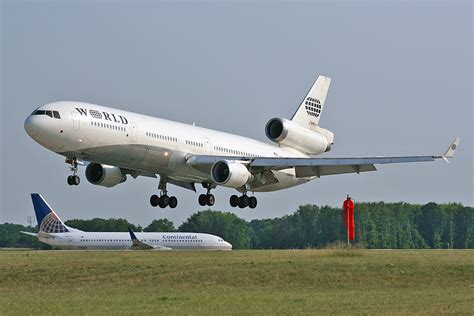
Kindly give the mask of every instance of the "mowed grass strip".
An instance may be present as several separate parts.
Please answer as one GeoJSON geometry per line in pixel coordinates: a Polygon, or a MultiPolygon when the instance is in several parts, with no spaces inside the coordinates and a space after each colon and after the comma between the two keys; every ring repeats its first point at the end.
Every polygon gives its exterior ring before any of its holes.
{"type": "Polygon", "coordinates": [[[474,314],[474,250],[353,250],[337,249],[332,250],[278,250],[215,252],[129,251],[0,251],[0,314],[101,314],[105,313],[124,314],[154,314],[158,313],[177,314],[306,314],[323,313],[340,314],[365,313],[474,314]]]}

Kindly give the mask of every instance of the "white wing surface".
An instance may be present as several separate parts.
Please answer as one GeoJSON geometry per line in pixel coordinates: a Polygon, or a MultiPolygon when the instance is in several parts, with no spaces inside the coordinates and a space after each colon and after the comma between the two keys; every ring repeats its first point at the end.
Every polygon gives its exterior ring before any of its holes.
{"type": "Polygon", "coordinates": [[[443,159],[452,158],[456,149],[459,145],[460,139],[456,138],[450,146],[448,150],[443,155],[409,156],[381,157],[382,156],[371,157],[349,158],[293,158],[271,157],[239,157],[200,155],[192,155],[188,158],[187,163],[192,166],[203,171],[211,168],[214,163],[221,160],[224,160],[240,162],[248,167],[250,172],[254,174],[269,171],[276,171],[291,168],[295,168],[296,177],[301,178],[301,177],[324,176],[337,174],[366,172],[377,170],[375,166],[377,164],[409,163],[414,162],[427,162],[442,158],[443,159]]]}

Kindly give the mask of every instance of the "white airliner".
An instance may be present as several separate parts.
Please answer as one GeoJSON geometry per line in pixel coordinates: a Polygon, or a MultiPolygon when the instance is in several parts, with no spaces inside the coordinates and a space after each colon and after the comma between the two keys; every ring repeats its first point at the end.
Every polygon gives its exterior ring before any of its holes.
{"type": "Polygon", "coordinates": [[[319,126],[319,121],[325,102],[331,79],[320,75],[297,109],[291,120],[283,118],[271,118],[265,126],[266,135],[276,146],[248,138],[226,133],[88,103],[69,101],[54,102],[38,107],[25,121],[25,130],[37,142],[48,149],[66,157],[66,162],[71,165],[72,175],[67,178],[70,185],[77,185],[81,181],[76,174],[78,165],[87,162],[86,177],[90,183],[106,187],[112,187],[125,181],[130,174],[133,178],[140,176],[159,177],[160,195],[151,195],[150,202],[152,206],[176,208],[178,199],[167,194],[168,183],[196,191],[195,183],[201,183],[207,190],[207,194],[201,194],[198,200],[200,204],[212,206],[215,200],[210,191],[218,185],[237,189],[242,196],[233,195],[229,198],[231,206],[256,208],[257,202],[255,196],[248,196],[246,192],[260,192],[282,190],[327,175],[376,171],[375,164],[382,164],[433,161],[438,158],[452,158],[455,150],[459,143],[459,138],[455,139],[447,151],[442,155],[387,157],[339,158],[316,158],[315,156],[330,150],[334,140],[334,133],[319,126]]]}
{"type": "Polygon", "coordinates": [[[148,249],[153,250],[231,250],[233,245],[214,235],[201,233],[169,232],[165,233],[149,232],[134,233],[129,228],[129,232],[86,232],[66,226],[52,208],[48,204],[41,195],[35,193],[31,195],[40,233],[22,232],[22,233],[37,237],[40,241],[61,249],[78,249],[117,250],[121,249],[142,250],[148,249]]]}

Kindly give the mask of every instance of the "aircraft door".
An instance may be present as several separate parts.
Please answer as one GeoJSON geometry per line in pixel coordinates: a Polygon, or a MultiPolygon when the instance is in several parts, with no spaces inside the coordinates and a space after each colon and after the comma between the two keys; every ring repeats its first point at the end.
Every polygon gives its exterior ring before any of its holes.
{"type": "Polygon", "coordinates": [[[78,115],[79,114],[75,112],[71,112],[72,116],[73,124],[73,130],[75,131],[79,131],[80,127],[80,121],[78,115]]]}
{"type": "Polygon", "coordinates": [[[204,141],[204,143],[206,154],[211,155],[212,144],[211,143],[209,139],[207,138],[205,138],[204,141]]]}
{"type": "Polygon", "coordinates": [[[130,123],[130,130],[131,136],[133,141],[137,141],[138,135],[138,133],[137,128],[135,123],[130,123]]]}

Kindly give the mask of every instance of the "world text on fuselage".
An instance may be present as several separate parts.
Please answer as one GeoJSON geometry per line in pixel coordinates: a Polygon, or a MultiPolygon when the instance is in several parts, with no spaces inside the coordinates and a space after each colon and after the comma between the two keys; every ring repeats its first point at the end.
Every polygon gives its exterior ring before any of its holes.
{"type": "Polygon", "coordinates": [[[107,120],[112,122],[119,123],[126,125],[128,124],[128,122],[127,118],[121,115],[117,115],[113,113],[104,112],[104,111],[101,112],[96,110],[90,109],[89,110],[82,108],[75,108],[79,113],[82,116],[90,116],[94,118],[99,119],[107,120]]]}

